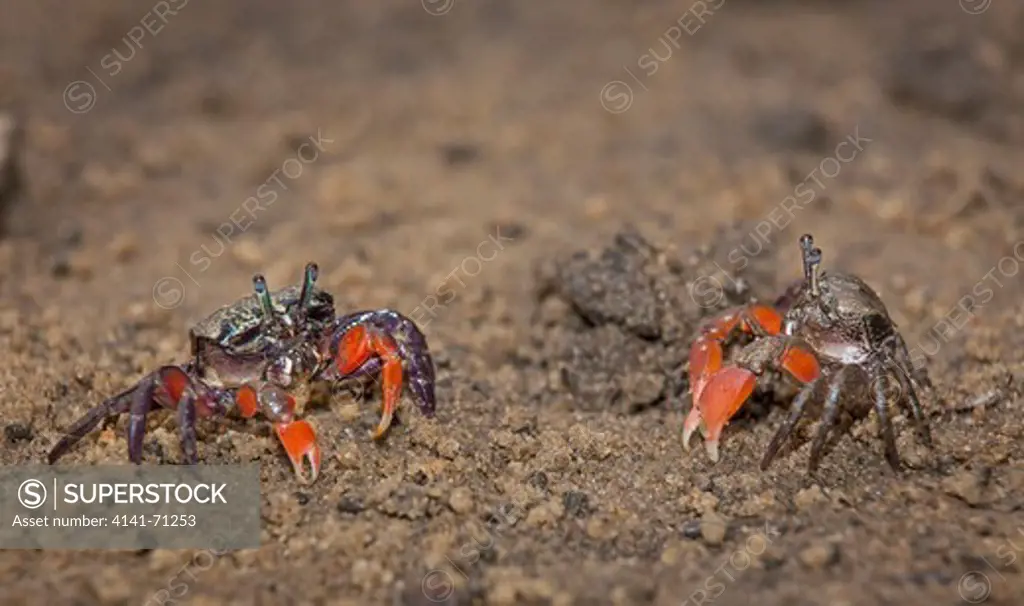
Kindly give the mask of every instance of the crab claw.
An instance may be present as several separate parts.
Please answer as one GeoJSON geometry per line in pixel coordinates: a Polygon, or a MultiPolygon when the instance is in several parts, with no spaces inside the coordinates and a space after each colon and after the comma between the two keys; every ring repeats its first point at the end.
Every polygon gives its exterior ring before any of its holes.
{"type": "Polygon", "coordinates": [[[699,408],[694,402],[684,423],[683,434],[683,444],[686,451],[690,451],[690,444],[692,436],[699,428],[702,434],[704,433],[703,427],[703,423],[699,408]]]}
{"type": "Polygon", "coordinates": [[[284,423],[276,423],[274,427],[280,441],[286,451],[298,478],[304,484],[312,484],[318,476],[321,462],[321,451],[316,442],[316,435],[311,425],[303,420],[284,423]],[[307,477],[305,473],[305,461],[308,461],[311,472],[307,477]]]}
{"type": "Polygon", "coordinates": [[[705,446],[709,459],[713,462],[719,461],[719,439],[724,428],[753,391],[757,378],[751,371],[736,367],[727,367],[711,376],[697,397],[684,426],[684,442],[687,448],[689,440],[695,430],[699,429],[703,435],[705,446]]]}

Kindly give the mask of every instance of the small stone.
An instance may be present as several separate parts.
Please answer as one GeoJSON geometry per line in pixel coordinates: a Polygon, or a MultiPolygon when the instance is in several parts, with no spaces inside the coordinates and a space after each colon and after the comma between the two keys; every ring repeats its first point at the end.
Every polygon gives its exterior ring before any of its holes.
{"type": "Polygon", "coordinates": [[[828,500],[821,490],[819,486],[816,485],[799,491],[794,498],[794,503],[798,509],[806,509],[811,507],[816,504],[824,503],[828,500]]]}
{"type": "Polygon", "coordinates": [[[149,563],[149,570],[156,572],[168,570],[174,568],[180,568],[182,565],[182,558],[181,553],[175,550],[156,549],[148,553],[149,563]]]}
{"type": "Polygon", "coordinates": [[[681,531],[682,535],[687,539],[696,540],[702,536],[701,524],[701,520],[690,520],[683,524],[681,531]]]}
{"type": "Polygon", "coordinates": [[[361,458],[358,446],[351,443],[340,446],[335,456],[336,460],[346,469],[359,469],[361,465],[361,458]]]}
{"type": "Polygon", "coordinates": [[[462,487],[455,489],[449,497],[449,505],[455,513],[464,514],[471,512],[473,510],[474,504],[472,493],[469,489],[462,487]]]}
{"type": "Polygon", "coordinates": [[[982,475],[976,472],[964,470],[946,479],[943,483],[943,488],[947,494],[960,499],[969,505],[974,506],[980,504],[983,500],[984,485],[982,475]]]}
{"type": "Polygon", "coordinates": [[[555,516],[550,508],[544,505],[533,508],[528,514],[526,520],[526,525],[533,527],[540,527],[553,525],[556,520],[555,516]]]}
{"type": "Polygon", "coordinates": [[[96,595],[101,603],[114,603],[128,601],[132,596],[132,588],[127,579],[129,579],[115,568],[102,568],[91,576],[91,583],[96,595]]]}
{"type": "Polygon", "coordinates": [[[254,268],[261,266],[264,261],[264,255],[262,250],[252,239],[244,239],[239,241],[232,249],[232,253],[235,258],[243,264],[249,267],[254,268]]]}
{"type": "Polygon", "coordinates": [[[439,443],[437,449],[439,455],[445,459],[454,460],[458,455],[461,449],[461,446],[459,442],[453,438],[447,438],[439,443]]]}
{"type": "Polygon", "coordinates": [[[340,513],[353,515],[358,514],[365,510],[365,507],[361,500],[355,497],[351,497],[346,495],[341,498],[338,503],[337,509],[340,513]]]}
{"type": "Polygon", "coordinates": [[[802,564],[812,569],[820,569],[831,566],[838,563],[840,556],[839,547],[831,543],[821,543],[805,548],[799,553],[798,558],[802,564]]]}
{"type": "Polygon", "coordinates": [[[700,524],[701,535],[705,543],[712,546],[722,545],[725,537],[727,526],[726,520],[721,516],[714,512],[706,512],[702,518],[700,524]]]}
{"type": "Polygon", "coordinates": [[[116,235],[110,243],[108,247],[110,251],[118,262],[127,262],[136,256],[138,251],[138,242],[134,234],[127,232],[123,232],[116,235]]]}
{"type": "Polygon", "coordinates": [[[503,449],[510,449],[516,444],[516,438],[514,434],[507,430],[492,431],[490,436],[492,444],[503,449]]]}
{"type": "Polygon", "coordinates": [[[607,540],[613,538],[617,535],[616,525],[604,517],[598,516],[590,519],[586,526],[586,532],[589,537],[596,540],[607,540]]]}
{"type": "Polygon", "coordinates": [[[21,423],[13,423],[8,425],[4,429],[4,433],[6,440],[9,444],[14,444],[17,442],[26,441],[31,441],[33,437],[33,431],[31,426],[21,423]]]}
{"type": "Polygon", "coordinates": [[[362,411],[357,403],[348,403],[336,407],[336,413],[340,420],[346,423],[353,423],[358,420],[359,420],[362,415],[362,411]]]}
{"type": "Polygon", "coordinates": [[[549,480],[547,474],[539,470],[531,475],[528,481],[529,485],[539,490],[544,490],[547,488],[549,480]]]}
{"type": "Polygon", "coordinates": [[[591,511],[588,494],[577,491],[568,491],[563,497],[562,503],[566,513],[571,516],[578,518],[583,518],[590,514],[591,511]]]}

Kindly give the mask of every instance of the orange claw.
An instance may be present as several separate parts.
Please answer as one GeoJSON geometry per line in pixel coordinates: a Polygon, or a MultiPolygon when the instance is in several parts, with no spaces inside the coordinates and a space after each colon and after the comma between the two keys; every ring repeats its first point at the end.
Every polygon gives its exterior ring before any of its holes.
{"type": "Polygon", "coordinates": [[[371,435],[375,440],[383,437],[392,423],[400,398],[403,387],[403,368],[397,344],[393,338],[374,330],[368,330],[365,326],[356,325],[343,336],[339,346],[336,363],[339,371],[344,374],[352,373],[365,363],[372,356],[378,356],[382,362],[383,396],[382,415],[378,425],[371,435]]]}
{"type": "Polygon", "coordinates": [[[315,432],[310,424],[303,420],[275,424],[275,430],[290,459],[296,474],[302,483],[311,484],[317,479],[321,462],[321,451],[316,442],[315,432]],[[304,462],[308,460],[311,471],[308,479],[304,472],[304,462]]]}
{"type": "Polygon", "coordinates": [[[746,328],[748,332],[753,332],[753,328],[749,326],[752,319],[763,331],[770,335],[778,335],[782,329],[782,317],[776,309],[765,305],[755,304],[746,309],[744,323],[748,325],[746,328]]]}
{"type": "Polygon", "coordinates": [[[820,373],[820,366],[817,359],[814,355],[800,347],[796,346],[790,346],[784,353],[782,357],[781,366],[786,370],[795,378],[802,383],[807,383],[817,378],[820,373]]]}
{"type": "Polygon", "coordinates": [[[690,438],[695,430],[699,428],[705,439],[705,447],[711,460],[716,463],[719,458],[718,442],[723,429],[751,394],[756,384],[756,377],[752,371],[736,367],[727,367],[712,375],[703,388],[699,396],[694,398],[693,407],[684,425],[683,439],[685,448],[689,449],[690,438]]]}

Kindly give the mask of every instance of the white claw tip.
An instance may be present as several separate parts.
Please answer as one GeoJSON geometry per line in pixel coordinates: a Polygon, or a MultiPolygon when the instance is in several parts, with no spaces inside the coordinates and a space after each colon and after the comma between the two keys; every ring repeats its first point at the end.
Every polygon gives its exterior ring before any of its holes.
{"type": "Polygon", "coordinates": [[[690,452],[691,448],[690,444],[694,431],[693,429],[686,428],[683,432],[683,443],[685,451],[690,452]]]}
{"type": "Polygon", "coordinates": [[[705,442],[705,447],[709,458],[713,463],[717,463],[720,457],[719,452],[719,445],[717,441],[712,442],[705,442]]]}

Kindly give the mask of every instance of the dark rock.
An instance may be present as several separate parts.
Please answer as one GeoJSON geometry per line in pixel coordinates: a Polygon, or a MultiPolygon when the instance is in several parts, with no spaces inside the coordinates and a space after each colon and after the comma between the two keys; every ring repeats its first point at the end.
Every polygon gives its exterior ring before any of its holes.
{"type": "Polygon", "coordinates": [[[340,499],[337,505],[337,509],[340,513],[356,515],[365,510],[365,507],[361,499],[355,497],[351,497],[346,495],[340,499]]]}
{"type": "Polygon", "coordinates": [[[591,512],[591,508],[589,500],[589,496],[585,493],[577,491],[567,491],[563,497],[563,504],[566,515],[578,518],[582,518],[588,516],[591,512]]]}
{"type": "Polygon", "coordinates": [[[35,435],[31,426],[21,423],[13,423],[7,425],[4,429],[4,433],[6,440],[9,444],[14,444],[18,442],[27,442],[32,440],[35,435]]]}

